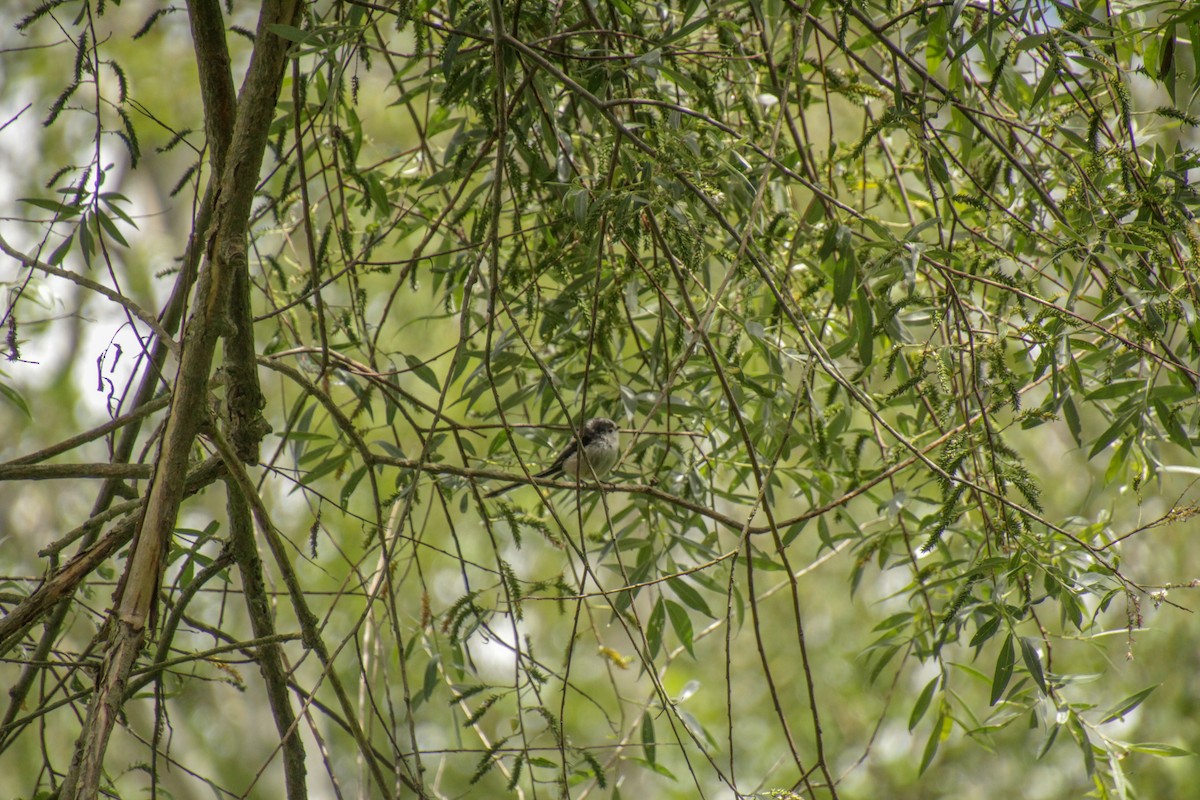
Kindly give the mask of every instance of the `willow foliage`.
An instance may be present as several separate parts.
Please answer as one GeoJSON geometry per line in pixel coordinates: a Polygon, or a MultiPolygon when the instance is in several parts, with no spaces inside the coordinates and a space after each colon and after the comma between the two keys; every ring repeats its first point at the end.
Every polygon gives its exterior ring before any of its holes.
{"type": "Polygon", "coordinates": [[[12,440],[4,446],[3,681],[13,685],[0,727],[1,788],[26,797],[58,792],[77,741],[103,756],[102,790],[323,794],[367,796],[946,797],[1173,796],[1196,781],[1194,715],[1178,716],[1192,669],[1156,671],[1181,653],[1141,635],[1152,618],[1194,652],[1185,588],[1198,566],[1182,545],[1193,506],[1200,344],[1197,196],[1200,9],[1187,2],[941,2],[790,0],[747,2],[320,2],[250,4],[201,1],[177,8],[68,0],[28,8],[0,57],[32,99],[0,136],[35,141],[46,155],[10,172],[26,199],[3,220],[8,364],[0,378],[12,440]],[[130,588],[173,417],[182,414],[188,351],[210,334],[223,343],[204,364],[190,453],[141,648],[113,702],[122,715],[106,749],[90,729],[130,588]],[[529,481],[591,416],[611,416],[623,429],[623,459],[602,487],[546,480],[494,500],[482,496],[505,479],[529,481]],[[273,106],[234,101],[232,89],[272,40],[288,47],[273,106]],[[231,210],[242,134],[262,115],[259,179],[241,217],[231,210]],[[65,361],[98,369],[47,380],[67,336],[81,343],[65,361]]]}

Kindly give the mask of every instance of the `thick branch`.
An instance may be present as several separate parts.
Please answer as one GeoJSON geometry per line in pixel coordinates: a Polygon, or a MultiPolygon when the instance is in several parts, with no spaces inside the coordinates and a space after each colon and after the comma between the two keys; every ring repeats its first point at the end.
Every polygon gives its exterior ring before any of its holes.
{"type": "Polygon", "coordinates": [[[291,704],[287,686],[288,672],[285,665],[282,644],[273,640],[276,631],[254,536],[254,527],[250,504],[235,480],[230,478],[226,482],[230,529],[230,548],[240,574],[249,617],[256,638],[269,642],[257,647],[257,661],[280,740],[283,753],[285,784],[289,800],[302,800],[307,797],[304,745],[297,731],[297,718],[291,704]]]}
{"type": "Polygon", "coordinates": [[[189,19],[197,61],[201,97],[204,105],[206,141],[210,150],[210,161],[214,174],[222,175],[237,112],[235,88],[231,68],[231,59],[225,37],[225,26],[219,0],[188,0],[189,19]]]}
{"type": "Polygon", "coordinates": [[[178,515],[190,451],[202,423],[208,418],[207,385],[218,336],[228,330],[229,301],[237,273],[246,271],[246,238],[255,188],[282,79],[288,43],[270,32],[270,25],[294,23],[298,10],[297,0],[268,0],[262,6],[253,54],[238,105],[238,111],[224,168],[219,172],[220,185],[206,263],[198,279],[191,315],[184,335],[181,362],[143,516],[110,619],[109,640],[97,684],[60,796],[64,798],[92,798],[98,794],[107,744],[121,706],[130,672],[141,650],[161,582],[163,558],[178,515]]]}
{"type": "Polygon", "coordinates": [[[0,481],[25,480],[81,479],[144,479],[150,477],[152,468],[147,464],[93,463],[70,463],[68,464],[50,464],[0,465],[0,481]]]}
{"type": "MultiPolygon", "coordinates": [[[[258,464],[258,443],[271,429],[261,413],[266,404],[257,379],[248,269],[240,268],[232,272],[227,317],[231,328],[225,332],[226,340],[224,353],[227,382],[226,409],[230,432],[239,456],[245,463],[258,464]]],[[[205,109],[206,128],[214,174],[223,175],[237,120],[236,102],[222,15],[218,0],[190,0],[189,11],[205,109]]],[[[246,92],[258,96],[262,92],[246,92]]],[[[273,96],[269,108],[274,108],[273,96]]]]}

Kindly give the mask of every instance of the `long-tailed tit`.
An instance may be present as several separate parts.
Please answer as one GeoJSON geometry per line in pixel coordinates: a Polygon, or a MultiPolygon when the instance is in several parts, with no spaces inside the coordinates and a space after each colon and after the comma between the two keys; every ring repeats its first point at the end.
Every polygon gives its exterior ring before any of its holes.
{"type": "MultiPolygon", "coordinates": [[[[597,479],[607,473],[615,464],[619,456],[619,432],[616,423],[606,418],[592,418],[587,421],[548,468],[538,473],[533,477],[546,478],[563,474],[579,479],[597,479]],[[580,444],[583,449],[583,458],[580,457],[580,444]]],[[[495,497],[523,484],[511,483],[490,492],[484,497],[495,497]]]]}

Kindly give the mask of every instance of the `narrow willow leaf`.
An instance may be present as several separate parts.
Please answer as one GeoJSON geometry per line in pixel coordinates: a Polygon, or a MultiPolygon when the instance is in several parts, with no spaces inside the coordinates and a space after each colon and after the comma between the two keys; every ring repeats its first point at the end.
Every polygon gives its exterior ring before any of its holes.
{"type": "Polygon", "coordinates": [[[21,393],[15,389],[4,384],[0,384],[0,397],[2,397],[22,412],[27,419],[32,419],[33,416],[29,407],[21,393]]]}
{"type": "Polygon", "coordinates": [[[1092,744],[1085,729],[1077,717],[1072,714],[1068,723],[1068,727],[1072,735],[1081,749],[1088,776],[1092,776],[1095,772],[1095,755],[1092,744]]]}
{"type": "Polygon", "coordinates": [[[294,26],[278,23],[268,25],[268,28],[271,32],[280,37],[296,43],[303,44],[307,43],[312,37],[311,33],[300,29],[294,26]]]}
{"type": "Polygon", "coordinates": [[[122,246],[128,248],[129,244],[123,235],[110,218],[102,212],[97,211],[94,217],[98,222],[101,228],[115,241],[122,246]]]}
{"type": "Polygon", "coordinates": [[[1145,387],[1146,381],[1142,379],[1133,379],[1131,380],[1121,380],[1103,384],[1085,395],[1085,400],[1090,401],[1114,399],[1128,395],[1145,387]]]}
{"type": "Polygon", "coordinates": [[[1121,416],[1106,430],[1097,439],[1088,455],[1089,460],[1096,456],[1116,440],[1123,435],[1129,435],[1133,433],[1130,429],[1130,424],[1140,412],[1140,409],[1136,409],[1121,416]]]}
{"type": "Polygon", "coordinates": [[[1058,66],[1056,61],[1052,60],[1045,66],[1043,76],[1039,81],[1031,101],[1029,105],[1030,109],[1036,108],[1040,101],[1049,93],[1054,81],[1058,75],[1058,66]]]}
{"type": "Polygon", "coordinates": [[[656,762],[656,741],[653,720],[648,712],[643,714],[641,725],[641,741],[645,758],[648,763],[653,764],[656,762]]]}
{"type": "Polygon", "coordinates": [[[923,774],[935,757],[941,742],[947,739],[952,728],[952,719],[944,713],[940,713],[927,741],[923,752],[918,774],[923,774]]]}
{"type": "Polygon", "coordinates": [[[1036,756],[1037,760],[1041,760],[1049,751],[1053,745],[1062,726],[1056,722],[1050,728],[1048,734],[1036,756]]]}
{"type": "Polygon", "coordinates": [[[17,202],[23,202],[51,212],[55,214],[61,219],[66,219],[76,216],[83,210],[79,205],[63,203],[56,201],[39,198],[19,198],[17,202]]]}
{"type": "Polygon", "coordinates": [[[1020,640],[1023,660],[1029,672],[1043,693],[1047,692],[1045,677],[1040,655],[1037,649],[1035,641],[1023,636],[1020,640]]]}
{"type": "Polygon", "coordinates": [[[66,237],[55,249],[52,253],[48,261],[53,266],[60,265],[69,253],[75,236],[75,231],[71,231],[66,237]]]}
{"type": "Polygon", "coordinates": [[[1082,446],[1082,441],[1081,437],[1082,427],[1078,412],[1073,401],[1068,397],[1064,402],[1062,407],[1065,420],[1072,438],[1078,446],[1082,446]]]}
{"type": "Polygon", "coordinates": [[[911,732],[917,726],[927,710],[934,692],[937,687],[940,680],[940,675],[930,681],[923,689],[914,706],[909,718],[908,729],[911,732]]]}
{"type": "Polygon", "coordinates": [[[864,367],[869,366],[873,361],[875,338],[874,328],[875,324],[871,305],[865,289],[861,287],[856,294],[855,310],[853,320],[858,336],[858,355],[860,364],[864,367]]]}
{"type": "Polygon", "coordinates": [[[1183,757],[1196,756],[1195,752],[1164,743],[1139,743],[1126,745],[1130,751],[1162,757],[1183,757]]]}
{"type": "Polygon", "coordinates": [[[1151,694],[1158,688],[1158,684],[1146,688],[1134,694],[1127,697],[1109,709],[1101,719],[1099,724],[1104,724],[1123,717],[1136,708],[1151,694]]]}
{"type": "Polygon", "coordinates": [[[969,646],[973,648],[978,648],[992,637],[998,631],[1000,624],[1000,618],[997,616],[992,616],[979,626],[975,634],[970,641],[969,646]]]}
{"type": "Polygon", "coordinates": [[[1177,415],[1163,402],[1155,399],[1152,403],[1159,419],[1170,440],[1190,453],[1194,452],[1189,437],[1180,422],[1177,415]]]}
{"type": "Polygon", "coordinates": [[[665,611],[664,602],[661,597],[656,602],[649,617],[646,629],[646,636],[650,654],[652,659],[657,655],[661,648],[663,631],[665,626],[665,611]]]}
{"type": "Polygon", "coordinates": [[[991,695],[989,704],[994,706],[1003,695],[1012,676],[1015,660],[1015,652],[1012,633],[1007,636],[998,656],[992,683],[991,695]]]}
{"type": "Polygon", "coordinates": [[[926,45],[926,70],[932,74],[937,72],[947,54],[948,48],[949,15],[944,8],[930,16],[928,28],[928,37],[926,45]]]}
{"type": "Polygon", "coordinates": [[[693,627],[686,609],[674,601],[666,600],[664,602],[674,631],[689,654],[695,657],[693,646],[693,627]]]}
{"type": "Polygon", "coordinates": [[[425,363],[420,359],[408,353],[405,357],[406,363],[410,370],[423,382],[437,392],[441,392],[441,387],[435,372],[425,363]]]}
{"type": "Polygon", "coordinates": [[[698,591],[687,583],[685,578],[678,577],[668,580],[668,587],[689,607],[711,618],[715,617],[709,606],[698,591]]]}

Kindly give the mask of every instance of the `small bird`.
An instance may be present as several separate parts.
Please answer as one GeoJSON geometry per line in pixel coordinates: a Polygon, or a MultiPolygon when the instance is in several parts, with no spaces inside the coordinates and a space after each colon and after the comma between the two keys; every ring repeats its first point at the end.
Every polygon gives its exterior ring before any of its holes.
{"type": "MultiPolygon", "coordinates": [[[[619,455],[619,432],[616,423],[606,418],[592,418],[587,421],[548,468],[538,473],[533,477],[546,478],[564,474],[579,479],[595,479],[603,476],[615,465],[619,455]],[[582,444],[584,458],[580,458],[579,448],[582,444]]],[[[484,497],[495,497],[523,484],[511,483],[490,492],[484,497]]]]}

